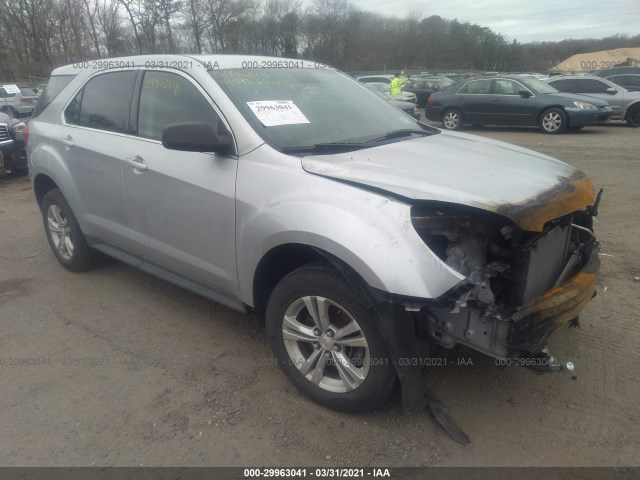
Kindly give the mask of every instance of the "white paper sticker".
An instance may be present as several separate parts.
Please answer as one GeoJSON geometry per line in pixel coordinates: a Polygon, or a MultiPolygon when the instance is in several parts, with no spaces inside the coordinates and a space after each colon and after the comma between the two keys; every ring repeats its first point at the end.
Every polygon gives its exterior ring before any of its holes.
{"type": "Polygon", "coordinates": [[[306,124],[310,123],[309,121],[292,100],[280,100],[278,101],[260,101],[246,102],[258,119],[267,127],[272,126],[296,124],[306,124]]]}
{"type": "Polygon", "coordinates": [[[8,84],[2,86],[5,91],[9,94],[16,94],[20,93],[20,91],[18,87],[14,84],[8,84]]]}

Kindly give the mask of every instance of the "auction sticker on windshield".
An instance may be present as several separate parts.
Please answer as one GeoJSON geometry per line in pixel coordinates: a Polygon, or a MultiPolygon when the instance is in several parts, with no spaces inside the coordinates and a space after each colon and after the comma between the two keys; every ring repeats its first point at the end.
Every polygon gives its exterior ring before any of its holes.
{"type": "Polygon", "coordinates": [[[258,119],[262,122],[264,126],[272,126],[310,123],[309,121],[292,100],[282,100],[278,101],[258,101],[246,102],[258,119]]]}

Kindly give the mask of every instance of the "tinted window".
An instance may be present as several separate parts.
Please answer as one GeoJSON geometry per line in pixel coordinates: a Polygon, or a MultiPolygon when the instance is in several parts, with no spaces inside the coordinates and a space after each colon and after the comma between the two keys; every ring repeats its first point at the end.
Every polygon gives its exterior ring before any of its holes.
{"type": "Polygon", "coordinates": [[[624,86],[640,86],[640,75],[620,75],[618,76],[609,77],[609,81],[610,80],[619,85],[624,86]]]}
{"type": "Polygon", "coordinates": [[[92,128],[121,133],[125,133],[127,129],[128,111],[136,75],[135,71],[127,71],[103,74],[93,78],[88,82],[69,105],[65,112],[65,120],[69,123],[92,128]]]}
{"type": "Polygon", "coordinates": [[[53,100],[69,83],[76,75],[65,75],[63,76],[57,76],[51,77],[39,99],[37,104],[32,114],[32,118],[36,116],[46,108],[53,100]]]}
{"type": "Polygon", "coordinates": [[[218,116],[207,101],[191,82],[177,74],[162,72],[145,72],[141,91],[138,118],[138,136],[157,140],[161,139],[163,129],[168,124],[187,122],[204,122],[210,124],[217,130],[219,121],[218,116]]]}
{"type": "Polygon", "coordinates": [[[480,80],[472,81],[466,84],[458,93],[479,94],[489,94],[491,84],[491,80],[486,79],[484,80],[480,80]]]}
{"type": "Polygon", "coordinates": [[[611,87],[607,84],[603,82],[597,80],[591,79],[581,79],[576,81],[576,93],[607,93],[606,90],[611,87]]]}
{"type": "Polygon", "coordinates": [[[411,88],[418,89],[424,89],[425,87],[425,82],[421,81],[417,82],[414,82],[411,86],[411,88]]]}
{"type": "Polygon", "coordinates": [[[576,93],[576,88],[573,80],[569,79],[559,80],[551,82],[551,85],[561,92],[572,93],[576,93]]]}
{"type": "Polygon", "coordinates": [[[494,81],[494,94],[507,95],[518,95],[518,86],[513,81],[504,79],[498,79],[494,81]]]}

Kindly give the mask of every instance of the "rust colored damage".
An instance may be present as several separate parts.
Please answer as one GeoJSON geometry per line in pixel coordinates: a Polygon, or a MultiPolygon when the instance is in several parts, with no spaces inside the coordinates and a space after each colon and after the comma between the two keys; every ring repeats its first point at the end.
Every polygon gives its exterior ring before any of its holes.
{"type": "Polygon", "coordinates": [[[595,200],[595,190],[590,180],[580,171],[568,178],[563,176],[557,185],[537,197],[533,201],[528,201],[524,204],[512,205],[505,205],[498,209],[498,213],[512,219],[523,231],[542,232],[546,222],[560,217],[593,204],[595,200]]]}
{"type": "Polygon", "coordinates": [[[556,330],[578,316],[591,300],[594,295],[597,272],[599,268],[598,248],[594,248],[584,269],[569,280],[561,285],[547,291],[540,297],[532,301],[527,305],[521,308],[512,316],[512,320],[519,326],[522,334],[520,348],[531,351],[536,349],[556,330]]]}

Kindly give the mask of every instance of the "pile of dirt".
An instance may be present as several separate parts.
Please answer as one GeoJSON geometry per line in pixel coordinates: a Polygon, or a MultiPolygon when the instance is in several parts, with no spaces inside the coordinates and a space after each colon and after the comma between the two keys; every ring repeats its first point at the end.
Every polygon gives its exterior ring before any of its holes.
{"type": "Polygon", "coordinates": [[[567,72],[580,72],[606,69],[621,66],[640,66],[640,47],[636,48],[622,48],[582,54],[577,54],[567,59],[555,66],[552,70],[567,72]]]}

